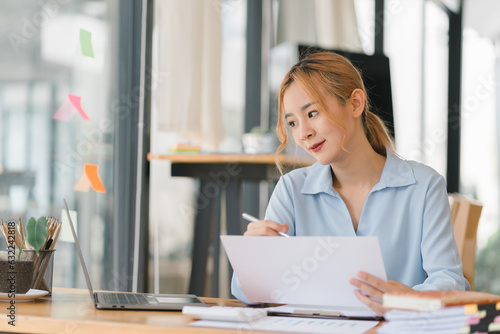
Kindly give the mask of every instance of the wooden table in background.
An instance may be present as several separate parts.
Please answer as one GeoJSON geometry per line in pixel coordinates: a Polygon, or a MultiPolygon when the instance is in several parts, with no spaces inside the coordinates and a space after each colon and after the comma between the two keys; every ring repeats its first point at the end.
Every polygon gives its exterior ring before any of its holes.
{"type": "Polygon", "coordinates": [[[276,166],[277,158],[283,167],[283,174],[295,168],[309,166],[315,162],[310,158],[303,158],[295,156],[267,154],[178,154],[156,155],[149,152],[148,161],[161,160],[171,162],[171,175],[196,178],[200,180],[200,189],[197,204],[198,204],[193,243],[193,257],[189,293],[200,296],[204,295],[208,251],[210,240],[212,234],[213,255],[214,265],[211,296],[218,296],[218,276],[220,243],[219,239],[220,229],[220,207],[221,193],[225,190],[227,234],[234,235],[243,234],[246,224],[241,217],[242,210],[241,193],[242,182],[277,181],[281,175],[276,166]]]}

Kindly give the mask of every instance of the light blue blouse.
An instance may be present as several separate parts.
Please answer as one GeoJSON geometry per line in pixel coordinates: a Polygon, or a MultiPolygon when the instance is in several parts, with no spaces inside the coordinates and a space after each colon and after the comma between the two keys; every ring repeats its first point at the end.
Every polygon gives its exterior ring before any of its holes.
{"type": "MultiPolygon", "coordinates": [[[[317,163],[311,166],[294,170],[280,178],[271,197],[264,219],[289,224],[288,234],[298,236],[320,236],[324,235],[345,236],[378,236],[385,265],[388,279],[398,281],[417,290],[470,290],[470,286],[462,272],[462,266],[454,236],[450,215],[450,207],[444,178],[431,168],[414,161],[403,160],[387,149],[387,157],[380,180],[370,192],[365,202],[359,221],[357,231],[354,230],[350,214],[344,202],[332,185],[332,178],[330,166],[317,163]]],[[[233,275],[232,288],[233,295],[244,302],[248,302],[236,277],[233,275]]]]}

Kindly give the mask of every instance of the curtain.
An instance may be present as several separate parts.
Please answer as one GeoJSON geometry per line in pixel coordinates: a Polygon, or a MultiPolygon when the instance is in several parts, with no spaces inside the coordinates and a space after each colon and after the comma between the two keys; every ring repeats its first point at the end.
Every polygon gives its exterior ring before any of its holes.
{"type": "Polygon", "coordinates": [[[221,0],[169,0],[155,2],[155,34],[158,42],[156,52],[154,56],[157,70],[164,78],[157,83],[154,100],[157,110],[157,130],[164,132],[174,132],[181,138],[208,149],[215,149],[223,137],[223,130],[220,81],[221,65],[221,0]]]}
{"type": "Polygon", "coordinates": [[[361,42],[359,37],[354,2],[353,0],[310,0],[306,1],[300,0],[284,0],[279,1],[277,32],[277,43],[286,42],[293,42],[301,44],[312,45],[332,49],[339,49],[356,52],[363,52],[361,42]]]}

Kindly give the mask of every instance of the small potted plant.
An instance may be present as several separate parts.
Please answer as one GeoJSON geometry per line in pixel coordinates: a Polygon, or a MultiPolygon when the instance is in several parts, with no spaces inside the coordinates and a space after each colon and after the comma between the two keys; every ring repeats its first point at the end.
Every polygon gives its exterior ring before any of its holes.
{"type": "Polygon", "coordinates": [[[37,255],[40,249],[45,243],[48,233],[48,225],[45,217],[42,217],[37,220],[31,217],[26,227],[26,239],[21,221],[19,225],[20,234],[14,221],[2,224],[2,231],[6,238],[8,246],[8,251],[0,253],[0,292],[7,293],[13,296],[16,294],[23,294],[29,291],[32,286],[34,273],[34,260],[30,253],[25,250],[27,241],[37,255]],[[16,255],[16,247],[18,251],[16,255]]]}
{"type": "Polygon", "coordinates": [[[254,127],[249,133],[245,133],[242,137],[243,147],[244,152],[248,154],[274,154],[278,146],[278,143],[276,135],[273,131],[269,129],[265,129],[261,127],[254,127]]]}

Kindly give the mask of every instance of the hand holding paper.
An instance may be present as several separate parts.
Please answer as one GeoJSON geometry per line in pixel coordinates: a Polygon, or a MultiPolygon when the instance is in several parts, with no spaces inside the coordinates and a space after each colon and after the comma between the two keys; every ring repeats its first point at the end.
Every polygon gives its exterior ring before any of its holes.
{"type": "Polygon", "coordinates": [[[373,310],[380,315],[382,315],[389,309],[383,308],[382,301],[384,293],[405,292],[410,292],[415,290],[399,282],[391,280],[387,281],[378,278],[365,272],[361,271],[356,275],[361,279],[351,278],[350,283],[359,289],[354,291],[355,294],[358,299],[373,310]]]}

